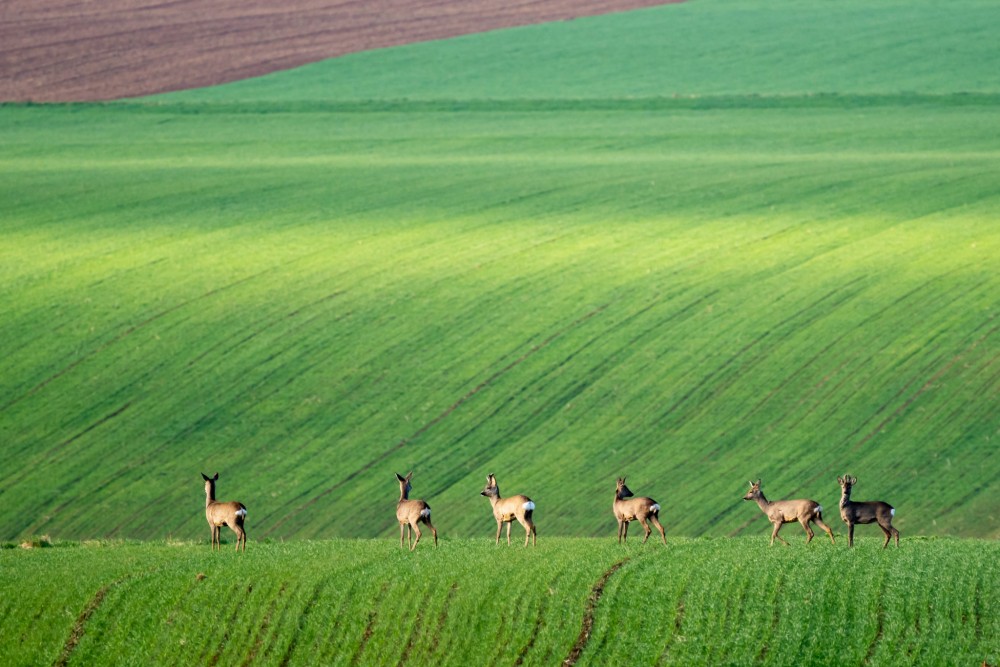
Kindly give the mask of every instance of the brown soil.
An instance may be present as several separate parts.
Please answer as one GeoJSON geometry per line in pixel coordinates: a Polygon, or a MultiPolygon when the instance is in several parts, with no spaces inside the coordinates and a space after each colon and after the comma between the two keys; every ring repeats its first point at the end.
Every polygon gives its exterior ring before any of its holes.
{"type": "Polygon", "coordinates": [[[665,4],[672,0],[8,0],[0,4],[0,101],[71,101],[112,99],[211,85],[251,77],[353,52],[541,22],[561,20],[665,4]]]}

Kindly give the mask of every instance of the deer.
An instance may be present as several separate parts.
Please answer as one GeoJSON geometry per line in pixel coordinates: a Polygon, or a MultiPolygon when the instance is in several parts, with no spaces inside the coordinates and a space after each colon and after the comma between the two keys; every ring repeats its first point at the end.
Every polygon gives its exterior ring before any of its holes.
{"type": "Polygon", "coordinates": [[[659,531],[664,545],[666,545],[664,529],[658,518],[661,505],[649,497],[634,497],[633,493],[625,484],[625,477],[617,478],[615,496],[613,506],[613,511],[618,524],[618,544],[627,543],[627,534],[629,523],[634,520],[638,520],[646,531],[642,544],[646,543],[652,531],[648,524],[647,519],[652,522],[659,531]]]}
{"type": "Polygon", "coordinates": [[[526,536],[524,546],[527,547],[530,539],[533,547],[536,545],[537,532],[533,519],[535,504],[530,498],[524,495],[516,495],[505,498],[501,498],[495,475],[491,472],[487,477],[487,483],[481,494],[489,499],[497,525],[496,543],[498,546],[503,524],[507,522],[507,535],[508,547],[511,543],[510,537],[512,523],[515,519],[526,529],[526,536]]]}
{"type": "Polygon", "coordinates": [[[221,527],[226,524],[237,535],[236,551],[245,551],[246,545],[246,532],[244,526],[247,510],[244,504],[235,501],[227,502],[218,502],[215,498],[215,486],[219,476],[218,472],[211,478],[201,472],[205,482],[206,502],[206,517],[211,530],[212,546],[213,552],[217,546],[221,552],[221,527]]]}
{"type": "Polygon", "coordinates": [[[893,536],[896,546],[899,547],[899,531],[890,524],[896,511],[890,504],[880,501],[855,502],[850,499],[851,490],[857,482],[857,478],[849,475],[837,478],[842,490],[842,494],[840,502],[840,511],[841,517],[848,527],[848,535],[849,547],[853,547],[854,524],[865,524],[877,522],[885,537],[883,548],[884,550],[893,536]]]}
{"type": "Polygon", "coordinates": [[[406,543],[411,552],[415,549],[421,537],[421,531],[418,523],[424,523],[432,531],[435,548],[438,543],[438,533],[431,521],[431,507],[423,500],[410,500],[408,496],[412,488],[410,481],[413,475],[412,471],[405,477],[395,473],[400,487],[400,498],[396,507],[396,516],[400,526],[400,545],[402,549],[404,530],[406,534],[406,543]],[[416,533],[416,538],[410,546],[412,533],[416,533]]]}
{"type": "Polygon", "coordinates": [[[772,547],[776,538],[788,547],[788,542],[779,536],[779,531],[783,524],[798,521],[803,527],[807,535],[806,545],[813,539],[814,533],[808,524],[813,521],[828,534],[832,544],[835,544],[833,532],[822,520],[822,506],[814,500],[804,499],[773,501],[768,501],[761,491],[761,479],[756,482],[749,482],[750,488],[742,500],[754,500],[765,514],[773,526],[770,544],[772,547]]]}

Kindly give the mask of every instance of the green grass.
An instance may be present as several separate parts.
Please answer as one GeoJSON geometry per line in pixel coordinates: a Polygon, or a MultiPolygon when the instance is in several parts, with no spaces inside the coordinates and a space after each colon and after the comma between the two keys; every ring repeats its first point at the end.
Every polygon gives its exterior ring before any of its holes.
{"type": "Polygon", "coordinates": [[[862,538],[852,551],[843,543],[768,548],[765,538],[673,540],[666,549],[653,543],[619,548],[610,537],[604,540],[548,538],[535,549],[496,547],[488,540],[444,540],[437,549],[422,546],[414,553],[400,551],[394,540],[347,540],[252,543],[244,555],[210,553],[207,543],[56,543],[54,549],[0,550],[0,654],[6,664],[351,664],[559,664],[579,644],[579,664],[789,665],[796,664],[996,664],[1000,600],[996,568],[997,542],[915,538],[899,549],[880,550],[877,538],[862,538]],[[589,615],[591,633],[581,642],[581,628],[589,615]]]}
{"type": "Polygon", "coordinates": [[[997,396],[1000,180],[999,87],[979,33],[997,10],[988,3],[890,5],[900,20],[859,3],[697,3],[364,54],[227,87],[113,104],[0,107],[0,303],[0,537],[191,539],[205,535],[201,473],[221,472],[219,496],[247,504],[249,538],[379,537],[394,534],[395,471],[415,470],[413,495],[427,499],[445,538],[490,535],[493,524],[481,490],[486,473],[496,472],[503,492],[532,495],[542,537],[610,535],[612,480],[625,473],[635,491],[661,501],[668,535],[765,535],[769,529],[758,509],[740,501],[747,479],[762,477],[769,498],[810,496],[824,504],[836,531],[837,474],[859,477],[856,497],[892,502],[902,535],[1000,536],[997,396]],[[573,78],[589,50],[508,69],[526,77],[516,94],[489,95],[480,60],[528,43],[560,54],[589,35],[624,47],[619,57],[588,61],[602,83],[581,87],[573,78]],[[776,29],[809,59],[763,57],[776,29]],[[880,68],[914,47],[933,55],[905,70],[880,68]],[[684,57],[664,31],[698,41],[708,58],[684,57]],[[423,92],[372,75],[397,72],[400,57],[423,92]],[[625,67],[649,86],[632,94],[617,75],[625,67]],[[726,47],[736,31],[749,51],[732,62],[726,47]],[[742,76],[738,63],[770,73],[766,80],[742,76]],[[860,28],[871,49],[859,53],[853,36],[860,28]],[[818,46],[813,29],[831,36],[818,46]]]}

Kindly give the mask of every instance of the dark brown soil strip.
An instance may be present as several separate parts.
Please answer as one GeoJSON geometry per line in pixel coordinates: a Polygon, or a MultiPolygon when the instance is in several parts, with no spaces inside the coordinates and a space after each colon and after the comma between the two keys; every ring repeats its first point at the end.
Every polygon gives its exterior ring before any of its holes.
{"type": "Polygon", "coordinates": [[[586,646],[589,640],[593,626],[596,607],[602,595],[607,582],[615,572],[627,563],[629,559],[624,559],[612,565],[600,578],[594,585],[588,598],[583,618],[581,630],[576,642],[563,662],[567,666],[575,665],[586,646]]]}
{"type": "Polygon", "coordinates": [[[81,101],[114,99],[218,84],[256,76],[354,52],[494,30],[661,5],[679,0],[523,0],[517,3],[486,0],[286,0],[279,3],[272,0],[105,0],[85,3],[72,0],[5,0],[0,13],[0,101],[81,101]]]}

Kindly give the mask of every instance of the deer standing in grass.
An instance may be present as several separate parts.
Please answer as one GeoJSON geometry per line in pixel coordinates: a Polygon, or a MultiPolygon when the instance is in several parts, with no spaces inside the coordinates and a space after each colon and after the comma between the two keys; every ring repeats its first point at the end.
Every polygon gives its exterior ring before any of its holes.
{"type": "Polygon", "coordinates": [[[496,544],[498,545],[503,524],[507,522],[507,539],[510,546],[511,523],[516,519],[526,529],[525,547],[527,547],[530,537],[533,547],[536,543],[536,529],[533,520],[533,512],[536,504],[528,497],[520,494],[505,498],[501,498],[499,490],[494,474],[490,473],[487,478],[487,484],[481,494],[490,500],[494,516],[497,522],[496,544]]]}
{"type": "Polygon", "coordinates": [[[855,524],[865,524],[877,522],[884,534],[885,538],[883,549],[888,545],[890,538],[894,536],[897,548],[899,544],[899,531],[891,525],[895,510],[890,504],[880,501],[856,502],[850,501],[850,495],[853,485],[857,483],[857,478],[845,474],[844,478],[837,477],[842,490],[842,496],[840,502],[840,509],[841,517],[848,527],[849,546],[853,548],[853,536],[855,524]]]}
{"type": "Polygon", "coordinates": [[[429,527],[433,535],[435,547],[437,546],[438,538],[436,529],[431,522],[431,508],[424,500],[408,500],[408,495],[412,488],[410,483],[413,473],[412,471],[405,477],[395,473],[400,486],[400,498],[397,504],[396,515],[400,525],[400,543],[402,549],[404,529],[406,533],[406,542],[412,552],[421,538],[421,532],[418,524],[423,523],[429,527]],[[417,535],[410,547],[410,541],[413,532],[417,535]]]}
{"type": "Polygon", "coordinates": [[[617,479],[613,511],[618,523],[618,543],[627,542],[627,534],[629,522],[638,519],[646,532],[642,543],[645,544],[652,531],[648,524],[647,519],[653,523],[661,534],[661,538],[666,546],[664,529],[658,518],[660,506],[657,502],[648,497],[636,497],[626,485],[624,477],[617,479]]]}
{"type": "Polygon", "coordinates": [[[218,472],[211,478],[201,473],[205,481],[206,503],[206,517],[210,527],[212,539],[212,549],[215,550],[217,544],[221,551],[221,529],[222,525],[228,525],[237,536],[236,549],[245,551],[246,543],[246,532],[244,526],[247,510],[242,503],[233,501],[229,502],[218,502],[215,498],[215,484],[219,477],[218,472]]]}
{"type": "Polygon", "coordinates": [[[814,533],[808,524],[813,521],[829,535],[831,543],[835,543],[832,531],[822,520],[822,507],[815,501],[807,499],[768,501],[760,490],[761,479],[756,482],[749,482],[750,488],[742,500],[754,500],[772,523],[773,529],[770,543],[772,547],[776,538],[787,546],[788,544],[778,533],[783,524],[798,521],[803,527],[807,535],[807,544],[813,539],[814,533]]]}

